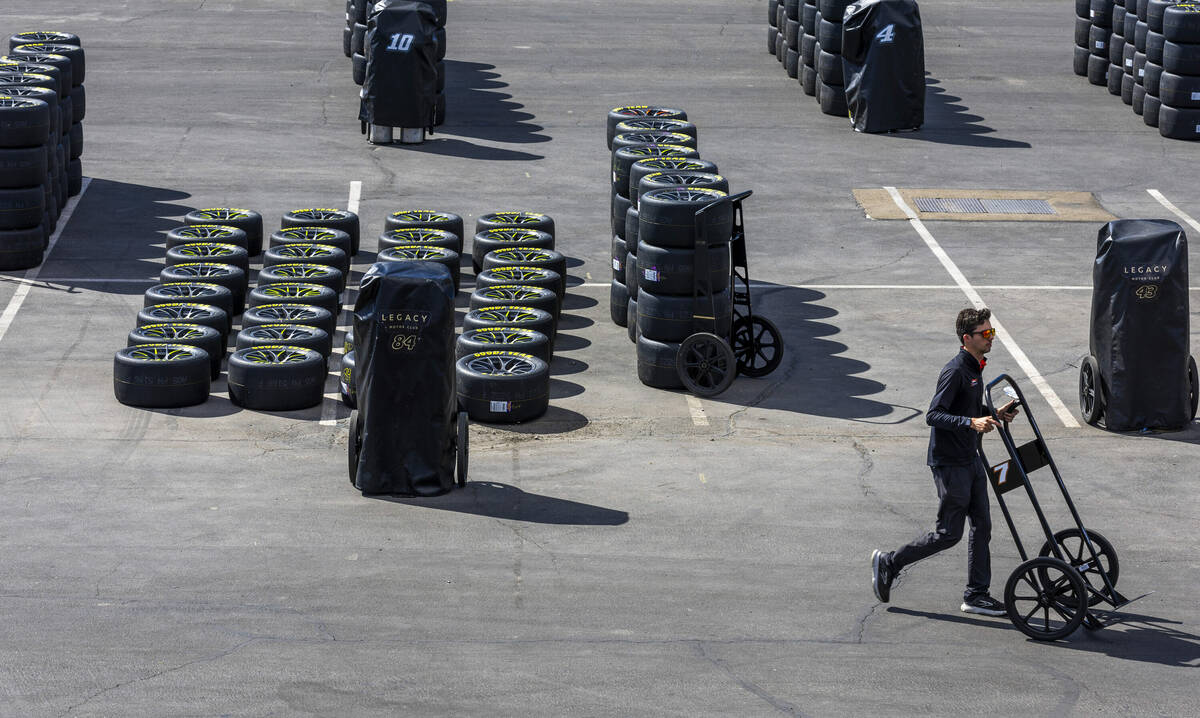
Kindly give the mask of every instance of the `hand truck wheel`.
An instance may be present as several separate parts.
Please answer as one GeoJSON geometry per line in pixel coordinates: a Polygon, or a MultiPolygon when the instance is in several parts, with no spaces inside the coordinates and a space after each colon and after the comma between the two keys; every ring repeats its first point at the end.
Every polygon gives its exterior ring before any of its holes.
{"type": "MultiPolygon", "coordinates": [[[[1094,606],[1105,600],[1105,596],[1111,599],[1101,571],[1107,576],[1109,584],[1115,589],[1119,573],[1119,564],[1115,550],[1107,539],[1093,530],[1087,530],[1087,535],[1095,550],[1101,566],[1097,566],[1092,563],[1092,556],[1083,540],[1083,535],[1078,528],[1069,528],[1053,534],[1054,541],[1059,547],[1065,559],[1079,572],[1089,589],[1088,606],[1094,606]]],[[[1038,555],[1043,557],[1052,555],[1051,545],[1047,541],[1041,548],[1038,555]]]]}
{"type": "Polygon", "coordinates": [[[467,412],[459,411],[457,417],[456,462],[456,476],[459,487],[464,487],[467,479],[469,452],[469,418],[467,412]]]}
{"type": "Polygon", "coordinates": [[[782,336],[773,323],[759,316],[746,316],[736,320],[732,328],[731,341],[733,350],[737,358],[738,373],[753,378],[765,376],[775,370],[782,361],[783,349],[782,336]]]}
{"type": "Polygon", "coordinates": [[[1187,364],[1189,395],[1189,407],[1190,411],[1189,416],[1190,420],[1195,420],[1198,407],[1200,403],[1200,376],[1197,371],[1197,366],[1194,358],[1189,355],[1187,364]]]}
{"type": "Polygon", "coordinates": [[[350,415],[349,420],[349,433],[347,445],[348,449],[348,460],[349,480],[352,485],[356,485],[356,479],[359,455],[361,447],[361,428],[359,425],[360,416],[358,410],[353,410],[350,415]]]}
{"type": "Polygon", "coordinates": [[[1079,397],[1081,414],[1086,423],[1095,425],[1104,413],[1104,403],[1098,364],[1094,356],[1088,355],[1084,359],[1080,367],[1079,386],[1079,397]]]}
{"type": "Polygon", "coordinates": [[[679,378],[688,391],[699,396],[714,396],[726,390],[736,377],[737,369],[736,357],[728,342],[715,334],[700,332],[689,336],[682,342],[676,360],[676,367],[679,378]]]}
{"type": "Polygon", "coordinates": [[[1053,557],[1037,557],[1020,564],[1009,577],[1004,592],[1006,609],[1011,622],[1024,634],[1036,640],[1049,641],[1059,640],[1073,633],[1081,624],[1087,614],[1087,593],[1083,579],[1077,571],[1066,562],[1053,557]]]}

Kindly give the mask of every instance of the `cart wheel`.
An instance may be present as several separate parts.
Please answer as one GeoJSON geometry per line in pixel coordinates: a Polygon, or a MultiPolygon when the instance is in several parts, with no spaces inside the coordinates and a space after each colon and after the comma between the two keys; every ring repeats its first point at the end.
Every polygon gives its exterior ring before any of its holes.
{"type": "Polygon", "coordinates": [[[1103,413],[1103,399],[1100,384],[1098,364],[1093,356],[1087,355],[1080,366],[1079,393],[1080,407],[1082,416],[1088,424],[1097,424],[1103,413]]]}
{"type": "Polygon", "coordinates": [[[456,476],[459,487],[464,487],[467,478],[469,455],[469,418],[467,412],[459,411],[457,417],[457,445],[456,476]]]}
{"type": "Polygon", "coordinates": [[[359,421],[359,411],[353,410],[350,415],[349,422],[348,451],[348,460],[349,478],[351,485],[356,485],[356,477],[358,466],[358,462],[361,445],[361,441],[359,421]]]}
{"type": "Polygon", "coordinates": [[[1077,571],[1065,562],[1053,557],[1038,557],[1020,564],[1009,577],[1005,589],[1005,604],[1009,618],[1020,631],[1035,640],[1052,641],[1067,637],[1080,626],[1087,612],[1087,595],[1083,580],[1077,571]]]}
{"type": "Polygon", "coordinates": [[[726,390],[735,378],[737,370],[735,354],[727,341],[714,334],[702,332],[688,336],[681,344],[676,360],[676,367],[678,375],[685,388],[692,393],[699,396],[714,396],[726,390]]]}
{"type": "Polygon", "coordinates": [[[1189,356],[1187,365],[1188,375],[1190,420],[1195,420],[1198,406],[1198,401],[1200,401],[1200,376],[1197,371],[1197,366],[1194,357],[1189,356]]]}
{"type": "MultiPolygon", "coordinates": [[[[1107,574],[1109,583],[1115,588],[1118,580],[1119,566],[1116,552],[1110,542],[1100,534],[1092,530],[1088,530],[1087,535],[1096,551],[1100,566],[1093,565],[1091,555],[1078,528],[1069,528],[1053,534],[1054,541],[1058,544],[1065,559],[1079,572],[1089,589],[1088,605],[1093,606],[1105,600],[1108,591],[1101,573],[1107,574]]],[[[1052,555],[1050,543],[1046,541],[1037,555],[1045,557],[1052,555]]]]}
{"type": "Polygon", "coordinates": [[[756,316],[737,318],[732,327],[732,346],[737,359],[737,367],[739,374],[755,378],[765,376],[775,370],[781,362],[783,353],[782,336],[774,324],[764,318],[756,316]]]}

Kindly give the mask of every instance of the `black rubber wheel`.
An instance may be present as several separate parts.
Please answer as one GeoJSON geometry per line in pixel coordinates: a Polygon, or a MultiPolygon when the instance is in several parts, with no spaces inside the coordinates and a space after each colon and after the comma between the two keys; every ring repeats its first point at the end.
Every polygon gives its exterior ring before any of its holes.
{"type": "Polygon", "coordinates": [[[229,397],[233,403],[244,408],[267,411],[288,411],[304,409],[320,404],[323,399],[325,381],[327,374],[325,360],[317,351],[301,347],[282,345],[262,345],[239,350],[230,355],[228,362],[229,397]]]}
{"type": "Polygon", "coordinates": [[[30,43],[13,47],[9,52],[10,57],[32,56],[49,54],[66,56],[71,62],[71,87],[83,86],[86,72],[85,50],[78,45],[51,43],[30,43]]]}
{"type": "Polygon", "coordinates": [[[1146,95],[1144,87],[1140,85],[1135,84],[1132,90],[1132,110],[1136,115],[1141,116],[1143,111],[1143,106],[1146,95]]]}
{"type": "Polygon", "coordinates": [[[476,329],[500,327],[513,327],[538,331],[550,338],[551,356],[555,334],[555,322],[552,314],[536,308],[519,306],[499,306],[482,309],[469,310],[464,317],[462,327],[463,333],[476,329]]]}
{"type": "Polygon", "coordinates": [[[729,193],[729,182],[724,176],[714,173],[691,170],[689,171],[658,171],[644,175],[639,182],[637,188],[631,191],[632,206],[636,209],[639,205],[641,195],[646,192],[655,190],[685,187],[714,189],[722,192],[729,193]]]}
{"type": "Polygon", "coordinates": [[[631,299],[636,300],[638,296],[639,288],[637,256],[632,252],[629,252],[626,257],[625,266],[625,284],[631,299]]]}
{"type": "Polygon", "coordinates": [[[488,351],[464,356],[456,362],[456,382],[459,405],[473,420],[494,423],[513,423],[535,419],[546,412],[549,400],[549,370],[546,362],[532,355],[506,351],[488,351]]]}
{"type": "MultiPolygon", "coordinates": [[[[24,78],[20,73],[7,73],[0,60],[0,95],[28,99],[36,99],[46,102],[50,109],[49,127],[51,136],[61,124],[58,93],[52,88],[43,87],[26,84],[11,84],[6,82],[5,78],[12,76],[24,78]]],[[[48,173],[53,174],[56,166],[52,151],[48,153],[48,173]]],[[[47,151],[53,148],[47,145],[47,151]]]]}
{"type": "Polygon", "coordinates": [[[360,233],[359,229],[360,225],[358,215],[347,210],[328,208],[305,208],[290,211],[284,214],[281,220],[281,227],[285,229],[292,227],[321,227],[341,230],[350,236],[350,255],[354,255],[358,253],[360,233]]]}
{"type": "Polygon", "coordinates": [[[191,302],[168,302],[144,307],[137,313],[136,327],[152,324],[173,323],[194,323],[210,327],[221,333],[222,341],[226,342],[230,324],[227,313],[216,306],[191,302]]]}
{"type": "Polygon", "coordinates": [[[243,328],[266,324],[302,324],[318,327],[332,336],[336,330],[336,317],[328,310],[314,305],[290,303],[273,303],[246,309],[241,322],[243,328]]]}
{"type": "Polygon", "coordinates": [[[73,33],[57,31],[28,31],[14,34],[9,39],[9,51],[20,45],[36,43],[49,43],[65,45],[81,46],[80,38],[73,33]]]}
{"type": "Polygon", "coordinates": [[[1086,423],[1095,425],[1103,415],[1104,407],[1103,393],[1101,387],[1100,373],[1097,361],[1093,356],[1089,355],[1083,359],[1080,367],[1079,386],[1079,397],[1081,414],[1086,423]]]}
{"type": "Polygon", "coordinates": [[[127,335],[127,346],[133,346],[151,344],[182,344],[196,347],[205,350],[210,362],[210,379],[214,380],[219,377],[225,353],[225,343],[222,333],[211,327],[195,323],[169,322],[170,323],[149,324],[135,328],[127,335]]]}
{"type": "Polygon", "coordinates": [[[406,209],[393,212],[385,218],[385,230],[404,229],[431,229],[449,232],[458,238],[459,244],[454,249],[461,254],[462,250],[462,239],[464,232],[464,224],[462,219],[458,214],[428,210],[412,210],[406,209]]]}
{"type": "Polygon", "coordinates": [[[40,223],[35,226],[26,228],[9,230],[0,230],[0,270],[6,271],[32,268],[39,265],[42,261],[45,244],[45,235],[44,226],[40,223]]]}
{"type": "Polygon", "coordinates": [[[351,34],[350,41],[350,56],[355,54],[366,55],[364,47],[365,38],[367,27],[364,23],[355,22],[350,29],[351,34]]]}
{"type": "Polygon", "coordinates": [[[615,135],[612,141],[612,147],[614,151],[621,148],[645,145],[677,145],[695,149],[696,138],[683,133],[660,131],[640,131],[615,135]]]}
{"type": "Polygon", "coordinates": [[[352,350],[343,355],[340,361],[339,378],[339,393],[343,405],[351,409],[357,409],[357,396],[355,380],[356,356],[356,351],[352,350]]]}
{"type": "Polygon", "coordinates": [[[529,267],[544,268],[557,273],[561,279],[561,283],[556,291],[561,296],[565,296],[566,266],[566,257],[558,251],[528,247],[510,247],[490,252],[484,256],[482,268],[486,270],[505,267],[529,267]]]}
{"type": "MultiPolygon", "coordinates": [[[[49,176],[49,167],[48,154],[44,146],[33,146],[16,148],[0,148],[0,189],[4,189],[44,185],[49,176]]],[[[0,97],[4,94],[0,89],[0,97]]]]}
{"type": "Polygon", "coordinates": [[[782,361],[784,348],[781,334],[773,323],[759,316],[737,318],[733,325],[731,339],[732,347],[737,358],[738,373],[753,378],[763,377],[774,371],[782,361]]]}
{"type": "MultiPolygon", "coordinates": [[[[665,342],[681,342],[696,331],[696,316],[712,316],[713,310],[707,298],[695,299],[691,296],[669,296],[655,294],[638,289],[639,329],[645,337],[665,342]]],[[[730,326],[732,312],[731,295],[728,289],[714,295],[716,310],[716,327],[730,326]]]]}
{"type": "Polygon", "coordinates": [[[614,235],[612,239],[610,256],[612,269],[612,279],[620,284],[624,284],[626,279],[625,260],[628,250],[627,242],[622,238],[614,235]]]}
{"type": "Polygon", "coordinates": [[[1004,594],[1007,612],[1011,621],[1020,631],[1034,640],[1053,641],[1069,636],[1080,626],[1087,612],[1087,594],[1083,579],[1075,569],[1065,562],[1053,557],[1037,557],[1020,564],[1007,581],[1004,594]]]}
{"type": "Polygon", "coordinates": [[[542,267],[518,266],[506,266],[483,270],[475,277],[476,289],[480,288],[508,284],[518,284],[544,288],[556,293],[558,310],[561,310],[563,296],[557,293],[563,285],[562,277],[555,271],[542,267]]]}
{"type": "Polygon", "coordinates": [[[343,334],[343,355],[355,350],[354,329],[352,325],[347,328],[343,334]]]}
{"type": "Polygon", "coordinates": [[[337,247],[349,256],[351,252],[351,240],[349,234],[341,230],[319,227],[293,227],[280,230],[271,234],[269,247],[277,247],[286,244],[324,244],[337,247]]]}
{"type": "Polygon", "coordinates": [[[417,245],[439,247],[451,250],[461,255],[463,248],[463,241],[460,235],[447,230],[431,228],[395,228],[387,230],[380,235],[378,241],[378,246],[380,250],[391,247],[417,245]]]}
{"type": "Polygon", "coordinates": [[[455,251],[441,247],[426,245],[408,245],[387,248],[379,252],[376,257],[376,262],[395,262],[426,261],[443,265],[449,270],[455,291],[459,291],[461,280],[461,264],[460,255],[455,251]]]}
{"type": "Polygon", "coordinates": [[[233,294],[228,288],[217,284],[204,282],[173,282],[154,285],[144,292],[144,306],[175,302],[188,302],[216,306],[224,311],[231,320],[235,315],[233,308],[233,294]]]}
{"type": "Polygon", "coordinates": [[[815,96],[818,79],[816,71],[812,66],[805,66],[801,68],[800,76],[800,80],[802,91],[806,96],[815,96]]]}
{"type": "MultiPolygon", "coordinates": [[[[695,268],[697,251],[690,249],[664,248],[639,242],[636,256],[638,292],[648,292],[658,295],[692,296],[696,280],[695,268]]],[[[728,243],[709,247],[708,254],[709,270],[708,279],[711,291],[720,292],[730,285],[730,255],[728,243]]]]}
{"type": "Polygon", "coordinates": [[[73,160],[81,158],[83,150],[84,137],[82,123],[77,121],[71,125],[69,136],[70,138],[70,147],[69,158],[73,160]]]}
{"type": "Polygon", "coordinates": [[[680,344],[676,342],[661,342],[639,335],[635,335],[637,363],[637,374],[640,381],[647,386],[664,389],[678,389],[684,387],[677,368],[680,344]]]}
{"type": "Polygon", "coordinates": [[[1107,80],[1107,90],[1111,95],[1118,96],[1121,94],[1122,79],[1124,75],[1123,71],[1119,65],[1114,64],[1110,64],[1108,69],[1107,80]]]}
{"type": "Polygon", "coordinates": [[[620,148],[612,152],[612,191],[621,196],[627,197],[630,189],[630,174],[632,165],[639,160],[662,157],[688,159],[699,159],[699,153],[693,148],[677,145],[640,145],[620,148]]]}
{"type": "MultiPolygon", "coordinates": [[[[799,37],[801,33],[800,21],[797,19],[788,19],[785,24],[784,36],[787,47],[785,54],[785,68],[789,68],[789,76],[794,78],[795,74],[790,74],[789,62],[795,62],[794,58],[798,56],[799,37]]],[[[791,67],[795,67],[794,63],[791,67]]]]}
{"type": "Polygon", "coordinates": [[[657,118],[638,118],[623,121],[616,126],[616,135],[648,131],[653,132],[670,132],[688,135],[693,138],[693,144],[687,146],[697,147],[695,142],[698,138],[698,129],[694,123],[684,120],[657,118]]]}
{"type": "Polygon", "coordinates": [[[632,206],[631,198],[617,193],[617,189],[614,184],[612,199],[612,230],[615,235],[627,240],[629,239],[628,232],[627,219],[626,221],[628,211],[632,206]]]}
{"type": "MultiPolygon", "coordinates": [[[[61,133],[63,103],[69,101],[69,86],[64,92],[60,86],[60,77],[41,72],[27,72],[13,66],[14,72],[6,67],[0,70],[0,85],[7,87],[17,86],[33,88],[42,88],[52,91],[58,98],[60,111],[58,124],[49,124],[47,130],[52,139],[56,126],[61,133]]],[[[9,92],[7,96],[16,96],[9,92]]]]}
{"type": "Polygon", "coordinates": [[[691,335],[681,342],[676,362],[676,367],[685,389],[698,396],[714,396],[723,392],[731,385],[737,374],[736,358],[729,343],[715,334],[700,332],[691,335]]]}
{"type": "MultiPolygon", "coordinates": [[[[637,307],[637,301],[631,297],[628,302],[626,314],[626,326],[628,338],[632,343],[636,343],[640,335],[637,325],[638,310],[637,307]]],[[[673,365],[673,357],[672,359],[672,367],[673,365]]]]}
{"type": "Polygon", "coordinates": [[[246,248],[248,244],[248,237],[245,231],[239,228],[225,225],[206,224],[186,225],[168,230],[166,237],[166,246],[168,250],[178,245],[199,242],[216,242],[246,248]]]}
{"type": "Polygon", "coordinates": [[[536,308],[550,313],[557,323],[559,302],[555,292],[547,288],[528,285],[506,284],[478,288],[473,291],[469,300],[469,308],[473,310],[499,306],[519,306],[536,308]]]}
{"type": "Polygon", "coordinates": [[[259,288],[274,284],[289,282],[300,282],[323,285],[340,294],[345,287],[346,282],[344,273],[336,267],[325,264],[291,262],[264,266],[258,273],[257,283],[259,288]]]}
{"type": "Polygon", "coordinates": [[[349,58],[352,54],[353,32],[354,32],[352,26],[344,26],[342,33],[342,48],[345,57],[349,58]]]}
{"type": "Polygon", "coordinates": [[[249,271],[249,255],[245,248],[237,245],[206,241],[181,244],[168,248],[165,255],[165,266],[172,266],[178,264],[203,262],[233,265],[242,269],[244,273],[249,271]]]}
{"type": "Polygon", "coordinates": [[[1194,140],[1200,140],[1200,109],[1184,109],[1172,107],[1164,103],[1159,110],[1159,131],[1161,136],[1175,139],[1194,140]]]}
{"type": "MultiPolygon", "coordinates": [[[[648,244],[668,248],[695,248],[697,223],[696,212],[702,208],[727,196],[726,192],[704,188],[675,188],[649,191],[641,195],[638,208],[639,216],[638,239],[648,244]]],[[[733,220],[732,204],[726,202],[720,206],[706,211],[702,217],[702,224],[710,244],[729,241],[732,232],[733,220]]]]}
{"type": "Polygon", "coordinates": [[[149,408],[173,408],[196,405],[206,401],[211,390],[210,359],[206,351],[195,346],[182,344],[158,343],[129,346],[119,350],[114,357],[114,393],[117,400],[126,405],[149,408]]]}
{"type": "Polygon", "coordinates": [[[202,224],[216,224],[236,227],[243,230],[247,236],[247,250],[250,256],[256,256],[261,254],[263,246],[263,224],[261,215],[257,212],[251,210],[239,208],[205,208],[188,212],[184,218],[185,224],[193,225],[202,224]]]}
{"type": "MultiPolygon", "coordinates": [[[[1094,606],[1102,602],[1107,598],[1111,601],[1112,597],[1108,592],[1101,571],[1106,574],[1109,582],[1115,589],[1119,575],[1119,565],[1116,552],[1111,543],[1099,533],[1092,530],[1087,531],[1088,538],[1095,550],[1100,563],[1099,568],[1093,563],[1092,556],[1083,540],[1083,535],[1077,527],[1056,532],[1053,537],[1065,560],[1078,571],[1081,577],[1090,589],[1088,596],[1088,606],[1094,606]]],[[[1037,555],[1044,557],[1052,555],[1051,544],[1045,541],[1037,555]]]]}
{"type": "Polygon", "coordinates": [[[338,292],[325,285],[305,282],[281,282],[273,284],[261,285],[252,290],[247,297],[247,305],[251,308],[266,304],[286,303],[307,304],[320,307],[334,315],[340,314],[341,304],[338,292]]]}
{"type": "Polygon", "coordinates": [[[1188,399],[1189,403],[1189,421],[1194,420],[1197,414],[1198,402],[1200,399],[1200,376],[1197,371],[1197,366],[1194,357],[1189,355],[1187,365],[1189,393],[1188,399]]]}
{"type": "Polygon", "coordinates": [[[1148,32],[1146,40],[1146,44],[1145,57],[1146,61],[1161,65],[1162,62],[1166,39],[1163,35],[1157,32],[1148,32]]]}
{"type": "Polygon", "coordinates": [[[551,359],[551,350],[549,336],[539,331],[524,328],[495,326],[466,330],[457,338],[455,349],[456,360],[468,355],[488,351],[509,351],[530,354],[549,363],[551,359]]]}
{"type": "Polygon", "coordinates": [[[1163,72],[1160,78],[1159,91],[1157,95],[1163,104],[1176,108],[1200,108],[1200,77],[1184,76],[1178,75],[1171,72],[1163,72]]]}
{"type": "Polygon", "coordinates": [[[491,251],[508,247],[531,247],[550,250],[554,249],[555,239],[553,234],[540,230],[524,228],[506,227],[497,227],[481,230],[474,235],[472,245],[472,267],[477,275],[482,269],[482,264],[484,256],[491,251]]]}
{"type": "Polygon", "coordinates": [[[1089,18],[1083,18],[1075,17],[1074,40],[1076,46],[1087,46],[1090,39],[1091,22],[1089,18]]]}
{"type": "Polygon", "coordinates": [[[281,264],[300,263],[322,265],[332,267],[341,272],[343,276],[342,289],[345,285],[345,279],[348,275],[350,270],[350,258],[344,251],[331,245],[300,243],[291,243],[269,248],[263,254],[263,268],[281,264]]]}
{"type": "Polygon", "coordinates": [[[352,53],[351,59],[352,61],[352,80],[356,85],[360,86],[364,85],[366,73],[366,59],[364,55],[352,53]]]}
{"type": "Polygon", "coordinates": [[[308,325],[292,324],[264,324],[245,328],[238,332],[235,342],[236,350],[269,345],[285,345],[302,347],[316,351],[327,361],[332,351],[332,337],[322,329],[308,325]]]}
{"type": "Polygon", "coordinates": [[[645,176],[657,172],[701,172],[713,174],[718,174],[717,166],[710,161],[697,158],[684,158],[658,157],[641,159],[633,163],[628,170],[628,187],[625,195],[631,199],[637,194],[641,179],[645,176]]]}
{"type": "Polygon", "coordinates": [[[460,410],[457,414],[456,459],[456,479],[460,488],[465,487],[468,475],[469,453],[469,413],[460,410]]]}
{"type": "Polygon", "coordinates": [[[73,197],[78,195],[82,190],[83,173],[81,160],[77,158],[71,160],[68,166],[67,177],[67,195],[73,197]]]}
{"type": "Polygon", "coordinates": [[[1157,98],[1159,97],[1159,89],[1164,69],[1160,64],[1148,60],[1144,68],[1143,84],[1148,94],[1157,98]]]}
{"type": "MultiPolygon", "coordinates": [[[[36,186],[0,189],[0,230],[22,229],[39,226],[42,222],[46,207],[44,190],[41,185],[36,186]]],[[[0,97],[0,106],[5,101],[0,97]]]]}
{"type": "Polygon", "coordinates": [[[1147,126],[1154,127],[1158,127],[1158,118],[1161,107],[1161,101],[1153,95],[1147,94],[1144,100],[1142,116],[1144,122],[1147,126]]]}
{"type": "Polygon", "coordinates": [[[1168,40],[1164,43],[1162,65],[1166,71],[1181,75],[1192,76],[1200,75],[1200,42],[1195,42],[1191,44],[1179,43],[1168,40]]]}
{"type": "MultiPolygon", "coordinates": [[[[1193,3],[1182,3],[1175,1],[1168,3],[1156,4],[1163,11],[1160,21],[1161,31],[1168,40],[1181,43],[1200,43],[1200,8],[1193,3]]],[[[1148,21],[1151,30],[1156,30],[1150,14],[1148,5],[1148,21]]]]}
{"type": "Polygon", "coordinates": [[[610,283],[610,317],[615,324],[622,327],[626,327],[628,319],[628,304],[630,300],[629,291],[625,284],[614,279],[610,283]]]}
{"type": "Polygon", "coordinates": [[[607,149],[612,150],[612,140],[615,135],[616,125],[623,121],[638,118],[650,118],[687,120],[687,113],[682,109],[643,105],[632,105],[613,108],[608,112],[606,134],[607,149]]]}
{"type": "Polygon", "coordinates": [[[360,417],[359,413],[356,409],[351,411],[349,419],[349,429],[347,445],[349,479],[351,485],[356,487],[356,481],[360,450],[361,450],[361,436],[360,417]]]}
{"type": "Polygon", "coordinates": [[[232,294],[233,315],[241,314],[244,308],[247,285],[246,273],[239,267],[221,263],[198,262],[178,264],[165,267],[160,272],[159,279],[160,283],[195,282],[211,283],[226,287],[232,294]]]}

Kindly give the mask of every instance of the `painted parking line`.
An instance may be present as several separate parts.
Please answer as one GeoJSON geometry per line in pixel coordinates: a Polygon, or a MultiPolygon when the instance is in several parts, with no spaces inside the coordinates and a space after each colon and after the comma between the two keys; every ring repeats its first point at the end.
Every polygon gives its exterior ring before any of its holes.
{"type": "Polygon", "coordinates": [[[689,408],[689,412],[695,426],[709,426],[709,421],[700,401],[696,396],[687,393],[686,397],[689,408]]]}
{"type": "MultiPolygon", "coordinates": [[[[1045,380],[995,315],[991,317],[992,326],[996,331],[997,338],[1005,347],[1031,382],[1047,402],[1065,427],[1077,428],[1079,425],[1058,396],[1045,380]]],[[[943,249],[916,214],[903,199],[895,187],[884,187],[895,203],[908,217],[910,224],[921,237],[971,303],[977,308],[986,306],[978,292],[969,282],[958,267],[943,249]]]]}
{"type": "MultiPolygon", "coordinates": [[[[56,229],[51,236],[47,247],[43,255],[43,264],[46,258],[51,254],[79,202],[89,187],[91,179],[84,177],[80,191],[75,197],[69,199],[59,217],[56,229]]],[[[32,281],[21,281],[0,317],[0,341],[2,341],[28,294],[32,285],[32,281]]],[[[19,278],[25,280],[35,280],[39,278],[40,270],[43,265],[41,264],[28,270],[19,278]]]]}
{"type": "Polygon", "coordinates": [[[1199,233],[1200,231],[1200,224],[1181,210],[1164,196],[1161,192],[1156,189],[1147,189],[1146,191],[1155,199],[1167,209],[1183,220],[1199,233]]]}

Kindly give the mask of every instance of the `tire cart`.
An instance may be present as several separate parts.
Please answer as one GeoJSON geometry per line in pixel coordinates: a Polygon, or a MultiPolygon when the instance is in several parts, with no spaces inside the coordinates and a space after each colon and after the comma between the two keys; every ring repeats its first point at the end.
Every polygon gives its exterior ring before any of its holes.
{"type": "Polygon", "coordinates": [[[693,312],[707,310],[706,314],[693,314],[693,333],[684,339],[676,359],[676,369],[685,389],[698,396],[714,396],[726,390],[739,373],[751,377],[762,377],[774,371],[782,361],[783,343],[781,334],[771,321],[753,314],[749,281],[742,204],[752,190],[724,197],[706,205],[696,212],[695,235],[694,308],[693,312]],[[732,307],[728,320],[721,318],[717,308],[717,294],[710,279],[708,247],[726,242],[725,237],[709,238],[707,224],[702,221],[706,213],[717,210],[728,205],[733,217],[732,233],[728,240],[730,255],[730,286],[732,307]]]}
{"type": "Polygon", "coordinates": [[[1023,562],[1010,575],[1005,585],[1004,600],[1008,616],[1016,628],[1034,640],[1051,641],[1065,638],[1081,625],[1090,630],[1102,629],[1106,624],[1090,611],[1102,602],[1118,609],[1149,594],[1128,599],[1116,590],[1119,568],[1117,554],[1111,543],[1096,531],[1085,528],[1056,465],[1050,455],[1041,433],[1016,382],[1005,373],[988,383],[985,394],[989,415],[998,419],[992,395],[993,388],[1003,384],[1003,393],[1023,408],[1034,437],[1031,441],[1017,447],[1008,422],[1003,422],[997,429],[1009,458],[994,465],[981,452],[988,477],[1023,562]],[[1053,533],[1039,503],[1029,475],[1044,466],[1050,469],[1076,525],[1053,533]],[[1045,535],[1045,540],[1034,559],[1028,556],[1004,498],[1005,493],[1024,487],[1045,535]]]}
{"type": "Polygon", "coordinates": [[[448,268],[435,262],[383,262],[372,265],[363,277],[353,315],[355,363],[353,378],[358,409],[351,412],[348,443],[349,482],[366,494],[433,496],[452,490],[455,478],[460,487],[465,485],[468,465],[468,414],[458,409],[455,387],[454,348],[454,286],[448,268]]]}
{"type": "Polygon", "coordinates": [[[1190,354],[1187,236],[1178,224],[1169,220],[1126,219],[1109,222],[1099,230],[1093,272],[1093,290],[1089,336],[1089,353],[1080,364],[1079,399],[1083,420],[1093,425],[1103,420],[1108,430],[1180,429],[1196,418],[1200,384],[1195,360],[1190,354]]]}

